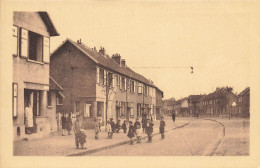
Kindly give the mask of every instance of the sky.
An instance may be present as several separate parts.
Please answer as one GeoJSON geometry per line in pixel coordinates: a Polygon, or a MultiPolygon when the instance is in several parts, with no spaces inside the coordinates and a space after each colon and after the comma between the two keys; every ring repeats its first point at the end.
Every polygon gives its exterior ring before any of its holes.
{"type": "Polygon", "coordinates": [[[139,73],[152,80],[164,93],[164,99],[173,97],[177,99],[188,96],[192,94],[207,94],[215,90],[216,87],[226,86],[230,86],[234,88],[234,92],[240,92],[250,84],[250,41],[252,37],[252,24],[254,24],[249,9],[245,4],[224,4],[220,3],[164,2],[146,1],[140,2],[134,1],[130,2],[108,1],[97,1],[85,3],[81,2],[57,4],[48,6],[46,10],[49,14],[60,35],[51,39],[51,52],[55,49],[67,38],[77,41],[79,39],[89,47],[105,47],[106,53],[110,56],[115,53],[119,53],[126,61],[126,65],[139,73]],[[191,73],[190,65],[194,67],[194,73],[191,73]]]}

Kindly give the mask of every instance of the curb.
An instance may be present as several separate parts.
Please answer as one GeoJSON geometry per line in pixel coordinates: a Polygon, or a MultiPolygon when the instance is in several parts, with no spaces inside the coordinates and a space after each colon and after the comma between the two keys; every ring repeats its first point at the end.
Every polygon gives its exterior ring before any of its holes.
{"type": "MultiPolygon", "coordinates": [[[[114,148],[115,147],[130,143],[130,140],[126,140],[126,141],[121,142],[106,146],[97,148],[95,149],[90,150],[81,152],[68,155],[66,156],[82,156],[92,154],[103,150],[110,149],[114,148]]],[[[190,124],[191,121],[189,121],[189,122],[177,127],[167,130],[164,131],[167,132],[177,129],[187,126],[189,124],[190,124]]],[[[154,133],[153,136],[159,135],[161,133],[154,133]]],[[[145,136],[140,139],[145,139],[148,137],[146,136],[145,136]]],[[[137,139],[133,140],[134,142],[138,140],[135,140],[137,139]]]]}

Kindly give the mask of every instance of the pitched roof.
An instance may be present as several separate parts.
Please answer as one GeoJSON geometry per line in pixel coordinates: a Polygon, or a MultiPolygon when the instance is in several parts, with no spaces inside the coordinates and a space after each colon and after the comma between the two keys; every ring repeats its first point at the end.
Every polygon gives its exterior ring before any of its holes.
{"type": "Polygon", "coordinates": [[[207,95],[200,100],[207,100],[219,98],[223,95],[229,92],[232,92],[233,94],[232,89],[232,88],[227,87],[224,87],[220,88],[215,90],[217,91],[214,91],[214,92],[207,95]]]}
{"type": "Polygon", "coordinates": [[[50,86],[50,90],[54,90],[63,91],[64,90],[54,79],[50,76],[49,75],[50,81],[49,80],[50,86]]]}
{"type": "Polygon", "coordinates": [[[246,87],[248,88],[245,88],[242,92],[237,95],[240,96],[241,96],[245,94],[245,93],[250,91],[250,87],[246,87]]]}
{"type": "Polygon", "coordinates": [[[196,102],[197,102],[205,95],[190,95],[189,97],[189,101],[196,102]]]}
{"type": "Polygon", "coordinates": [[[103,55],[97,51],[89,47],[82,43],[80,44],[71,40],[72,39],[67,39],[56,49],[55,49],[51,55],[51,56],[55,54],[54,53],[66,43],[70,43],[80,50],[80,51],[88,57],[99,66],[104,67],[112,71],[116,72],[120,74],[131,78],[144,83],[153,87],[157,89],[163,93],[162,91],[149,80],[147,79],[143,76],[133,71],[133,70],[126,66],[126,67],[121,66],[118,64],[111,58],[107,55],[103,55]]]}
{"type": "Polygon", "coordinates": [[[49,14],[46,12],[38,12],[40,16],[46,25],[48,30],[49,31],[51,36],[59,36],[59,34],[56,29],[50,17],[49,18],[49,14]]]}

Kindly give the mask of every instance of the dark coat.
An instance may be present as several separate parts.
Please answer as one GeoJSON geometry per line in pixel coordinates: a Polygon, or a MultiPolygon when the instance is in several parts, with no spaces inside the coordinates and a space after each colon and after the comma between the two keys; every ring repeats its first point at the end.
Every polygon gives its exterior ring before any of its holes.
{"type": "Polygon", "coordinates": [[[147,122],[147,120],[148,119],[144,118],[142,120],[142,128],[146,128],[147,124],[146,126],[147,122]]]}
{"type": "Polygon", "coordinates": [[[153,126],[154,124],[153,123],[149,123],[149,124],[146,129],[147,135],[151,135],[153,132],[153,126]]]}
{"type": "Polygon", "coordinates": [[[61,117],[62,125],[62,129],[66,129],[67,125],[67,120],[65,116],[63,116],[61,117]]]}
{"type": "Polygon", "coordinates": [[[136,131],[138,124],[141,129],[141,123],[138,121],[137,120],[134,124],[134,127],[136,131]]]}
{"type": "Polygon", "coordinates": [[[173,112],[172,116],[172,120],[175,121],[175,113],[173,112]]]}
{"type": "Polygon", "coordinates": [[[125,130],[127,129],[125,121],[122,125],[122,129],[125,130]]]}
{"type": "Polygon", "coordinates": [[[69,117],[68,116],[66,123],[67,121],[66,125],[67,123],[66,128],[69,132],[70,130],[71,132],[72,126],[72,119],[69,117]]]}
{"type": "Polygon", "coordinates": [[[165,125],[166,127],[165,121],[160,121],[160,124],[159,129],[161,134],[164,134],[165,130],[165,125]]]}
{"type": "Polygon", "coordinates": [[[134,137],[135,130],[133,125],[131,125],[130,124],[129,129],[127,136],[130,138],[134,137]]]}
{"type": "Polygon", "coordinates": [[[112,132],[115,132],[116,125],[113,120],[112,122],[111,120],[110,125],[111,123],[112,132]]]}

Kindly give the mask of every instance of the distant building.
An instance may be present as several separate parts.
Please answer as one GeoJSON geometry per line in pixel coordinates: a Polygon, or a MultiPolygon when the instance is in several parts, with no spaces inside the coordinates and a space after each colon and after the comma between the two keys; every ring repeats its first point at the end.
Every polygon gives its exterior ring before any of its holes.
{"type": "Polygon", "coordinates": [[[187,97],[180,99],[175,102],[174,107],[175,114],[178,116],[184,117],[186,116],[190,116],[189,106],[188,101],[188,97],[187,97]]]}
{"type": "Polygon", "coordinates": [[[200,104],[200,99],[205,95],[191,95],[188,97],[188,101],[189,113],[193,116],[194,116],[197,114],[195,113],[199,113],[200,108],[199,110],[200,104]]]}
{"type": "Polygon", "coordinates": [[[200,106],[200,114],[204,114],[208,116],[209,116],[230,115],[235,116],[238,114],[236,103],[238,99],[237,95],[235,95],[232,91],[233,89],[229,87],[224,87],[220,88],[216,88],[216,89],[214,92],[207,95],[203,97],[200,101],[201,101],[200,106]]]}
{"type": "Polygon", "coordinates": [[[250,87],[247,87],[247,88],[242,91],[242,92],[238,94],[238,104],[237,102],[239,116],[244,117],[249,117],[250,115],[250,87]]]}
{"type": "Polygon", "coordinates": [[[13,62],[13,82],[12,99],[13,109],[12,107],[13,115],[13,126],[14,140],[17,140],[25,138],[36,138],[44,136],[57,129],[56,116],[56,97],[63,88],[54,86],[56,83],[53,78],[49,77],[49,65],[50,37],[59,35],[52,22],[47,12],[14,12],[13,15],[12,38],[13,46],[12,54],[13,62]],[[25,108],[28,102],[31,103],[33,114],[33,126],[31,134],[26,134],[25,127],[25,108]]]}
{"type": "Polygon", "coordinates": [[[171,115],[174,110],[175,99],[174,98],[170,98],[170,99],[163,100],[163,106],[162,107],[163,115],[171,115]]]}
{"type": "Polygon", "coordinates": [[[142,117],[142,115],[155,116],[155,112],[161,113],[161,111],[163,92],[149,80],[127,67],[126,62],[119,54],[115,54],[111,57],[106,54],[102,46],[98,52],[95,48],[90,48],[82,43],[81,40],[75,42],[67,38],[51,55],[50,71],[51,75],[64,89],[65,98],[63,102],[64,112],[69,113],[69,112],[82,114],[83,116],[86,129],[94,127],[94,118],[100,117],[104,126],[106,121],[111,118],[115,120],[128,120],[133,119],[136,117],[142,117]]]}

